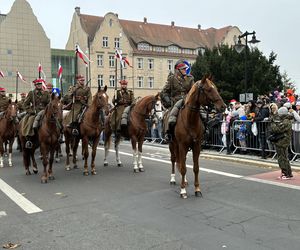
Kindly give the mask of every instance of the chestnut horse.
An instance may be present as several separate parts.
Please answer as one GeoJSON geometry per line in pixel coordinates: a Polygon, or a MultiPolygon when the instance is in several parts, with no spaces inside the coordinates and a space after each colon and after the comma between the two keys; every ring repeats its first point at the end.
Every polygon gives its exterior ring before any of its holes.
{"type": "Polygon", "coordinates": [[[6,143],[10,144],[9,145],[9,155],[8,162],[9,166],[12,166],[12,145],[13,145],[16,134],[16,130],[17,124],[16,125],[17,109],[17,105],[9,100],[9,104],[5,112],[4,113],[2,118],[0,118],[0,167],[4,167],[3,162],[4,149],[3,144],[6,143]]]}
{"type": "MultiPolygon", "coordinates": [[[[133,152],[133,168],[134,172],[143,172],[144,168],[142,162],[142,147],[147,130],[147,125],[145,120],[149,115],[151,111],[154,107],[157,100],[159,94],[153,95],[146,96],[137,101],[137,103],[132,106],[130,113],[130,117],[128,123],[127,129],[122,129],[120,133],[115,134],[115,146],[117,165],[122,166],[119,154],[119,146],[122,136],[130,138],[132,146],[133,152]],[[138,146],[138,152],[137,149],[137,144],[138,146]]],[[[104,166],[108,166],[107,158],[110,146],[111,136],[113,131],[110,125],[110,117],[106,118],[104,142],[105,152],[104,166]]]]}
{"type": "Polygon", "coordinates": [[[89,153],[88,149],[89,141],[92,142],[92,148],[91,171],[92,176],[97,174],[95,167],[95,160],[97,148],[103,127],[100,120],[100,113],[102,109],[107,109],[108,104],[107,86],[105,86],[104,89],[99,88],[97,93],[94,95],[92,103],[85,113],[83,120],[80,124],[80,136],[73,137],[72,133],[72,129],[65,126],[64,131],[66,147],[66,170],[70,170],[70,159],[69,161],[70,153],[70,144],[73,151],[73,168],[77,168],[76,160],[77,149],[81,137],[82,139],[82,150],[84,158],[84,175],[89,175],[88,168],[88,162],[89,153]]]}
{"type": "Polygon", "coordinates": [[[200,189],[198,174],[199,174],[199,157],[204,133],[205,129],[202,121],[200,117],[200,106],[206,106],[212,104],[214,104],[218,112],[223,112],[226,106],[223,101],[214,83],[206,75],[201,80],[196,82],[192,87],[186,97],[183,108],[179,112],[176,125],[174,131],[174,138],[169,144],[169,148],[171,155],[172,171],[170,184],[175,184],[175,161],[179,171],[181,174],[181,189],[180,196],[183,198],[187,198],[187,193],[185,188],[187,183],[186,180],[186,157],[190,148],[193,154],[193,168],[194,176],[195,196],[202,196],[200,189]]]}
{"type": "Polygon", "coordinates": [[[41,179],[41,183],[47,183],[48,179],[53,181],[54,179],[52,168],[53,163],[54,159],[54,154],[59,144],[58,141],[60,134],[60,127],[59,120],[61,109],[59,108],[60,98],[53,93],[51,96],[51,102],[46,106],[43,118],[42,119],[41,127],[39,128],[38,133],[40,148],[44,170],[41,179]]]}

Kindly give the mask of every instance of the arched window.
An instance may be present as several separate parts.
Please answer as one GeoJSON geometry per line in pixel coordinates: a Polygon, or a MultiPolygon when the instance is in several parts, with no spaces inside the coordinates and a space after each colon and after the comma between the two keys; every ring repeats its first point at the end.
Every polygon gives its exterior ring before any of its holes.
{"type": "Polygon", "coordinates": [[[149,51],[150,49],[150,45],[148,43],[142,42],[143,43],[138,43],[138,50],[145,50],[149,51]]]}

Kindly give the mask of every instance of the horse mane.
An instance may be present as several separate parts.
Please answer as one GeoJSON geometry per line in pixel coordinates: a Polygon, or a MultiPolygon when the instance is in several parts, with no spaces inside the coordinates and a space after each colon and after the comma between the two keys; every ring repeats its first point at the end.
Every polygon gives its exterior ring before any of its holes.
{"type": "Polygon", "coordinates": [[[198,83],[200,81],[195,82],[197,83],[194,83],[192,87],[188,93],[185,100],[185,104],[187,104],[189,100],[194,93],[195,92],[196,92],[198,87],[198,83]]]}

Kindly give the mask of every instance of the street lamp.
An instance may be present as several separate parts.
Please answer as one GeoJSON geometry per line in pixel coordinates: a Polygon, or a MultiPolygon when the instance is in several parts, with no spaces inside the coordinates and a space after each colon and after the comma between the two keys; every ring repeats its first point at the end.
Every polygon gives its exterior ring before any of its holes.
{"type": "MultiPolygon", "coordinates": [[[[238,40],[237,44],[234,47],[236,51],[236,52],[241,53],[244,49],[245,47],[245,95],[247,91],[247,59],[248,47],[248,43],[253,44],[259,43],[260,41],[256,39],[256,33],[255,31],[251,32],[246,31],[246,32],[241,35],[238,36],[238,40]],[[241,38],[245,38],[245,44],[242,44],[241,39],[241,38]],[[252,38],[249,42],[248,40],[248,36],[251,35],[252,35],[252,38]]],[[[245,97],[245,102],[246,100],[246,95],[245,97]]]]}

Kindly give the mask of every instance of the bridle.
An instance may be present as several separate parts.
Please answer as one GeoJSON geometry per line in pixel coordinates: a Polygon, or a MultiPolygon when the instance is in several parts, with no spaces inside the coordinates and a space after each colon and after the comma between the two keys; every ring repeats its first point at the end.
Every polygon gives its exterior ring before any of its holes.
{"type": "MultiPolygon", "coordinates": [[[[153,109],[154,109],[156,103],[156,99],[155,96],[151,98],[154,98],[148,102],[147,102],[146,106],[147,108],[150,103],[151,103],[151,106],[150,111],[153,109]]],[[[139,115],[145,118],[148,118],[149,117],[149,113],[151,112],[149,112],[141,113],[137,111],[134,109],[133,110],[134,112],[139,115]]],[[[137,105],[136,103],[135,106],[137,105]]]]}

